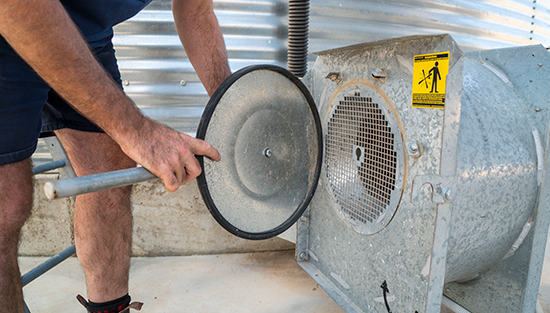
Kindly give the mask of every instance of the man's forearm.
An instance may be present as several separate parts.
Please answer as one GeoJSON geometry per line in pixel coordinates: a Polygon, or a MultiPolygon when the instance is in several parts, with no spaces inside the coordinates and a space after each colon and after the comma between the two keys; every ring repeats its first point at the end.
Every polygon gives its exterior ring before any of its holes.
{"type": "Polygon", "coordinates": [[[112,80],[92,55],[86,42],[58,0],[1,0],[0,5],[0,33],[25,61],[55,90],[81,113],[107,132],[114,140],[119,140],[132,131],[133,125],[137,126],[141,124],[143,117],[138,110],[124,93],[112,80]],[[125,120],[124,125],[119,122],[125,120]]]}
{"type": "Polygon", "coordinates": [[[231,74],[227,60],[227,54],[223,37],[216,17],[214,13],[211,0],[173,0],[173,12],[178,33],[188,57],[209,95],[212,95],[221,82],[231,74]]]}
{"type": "MultiPolygon", "coordinates": [[[[77,110],[100,127],[119,144],[123,152],[163,180],[168,191],[175,191],[180,186],[198,176],[201,171],[200,164],[194,155],[204,155],[215,160],[220,160],[219,152],[208,143],[178,132],[154,122],[143,116],[123,91],[108,75],[93,56],[82,36],[58,0],[0,0],[0,33],[29,65],[55,90],[77,110]]],[[[208,91],[213,92],[221,78],[205,78],[209,83],[208,91]]],[[[204,62],[200,62],[198,74],[210,72],[204,62]]],[[[217,56],[217,61],[224,58],[217,56]]],[[[197,54],[192,52],[195,60],[197,54]]]]}

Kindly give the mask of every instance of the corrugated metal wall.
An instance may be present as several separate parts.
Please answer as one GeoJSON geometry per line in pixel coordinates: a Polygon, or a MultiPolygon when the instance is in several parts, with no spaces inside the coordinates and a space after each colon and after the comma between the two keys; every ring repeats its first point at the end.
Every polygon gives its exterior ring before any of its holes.
{"type": "Polygon", "coordinates": [[[541,42],[550,45],[549,8],[550,4],[548,0],[405,0],[354,1],[350,0],[327,0],[317,1],[313,0],[311,14],[311,41],[310,50],[323,49],[329,46],[339,46],[354,43],[384,39],[392,37],[421,34],[450,33],[464,50],[476,50],[486,48],[498,48],[516,45],[527,45],[541,42]]]}
{"type": "MultiPolygon", "coordinates": [[[[311,63],[315,57],[311,52],[363,42],[417,34],[451,33],[464,50],[470,50],[532,44],[537,43],[550,44],[550,0],[484,0],[457,1],[403,0],[368,1],[364,0],[310,0],[311,10],[309,49],[311,63]]],[[[208,100],[206,93],[186,57],[176,33],[170,8],[170,1],[155,0],[148,8],[129,21],[116,27],[115,43],[123,78],[128,85],[124,88],[146,114],[181,131],[194,133],[204,106],[208,100]]],[[[253,63],[272,63],[286,67],[286,54],[288,19],[288,1],[266,0],[215,0],[215,8],[226,42],[232,71],[253,63]]]]}
{"type": "MultiPolygon", "coordinates": [[[[310,0],[311,10],[309,48],[309,62],[313,62],[315,58],[312,52],[364,42],[417,34],[451,33],[464,50],[471,50],[541,43],[550,46],[550,0],[316,0],[310,0]]],[[[126,92],[146,114],[180,131],[194,134],[208,97],[183,51],[173,23],[170,0],[154,0],[147,8],[130,20],[116,27],[114,41],[126,92]]],[[[288,0],[214,0],[215,8],[227,46],[231,69],[236,70],[250,64],[269,63],[285,67],[288,31],[288,0]]]]}
{"type": "MultiPolygon", "coordinates": [[[[186,56],[176,32],[170,7],[170,1],[156,0],[146,9],[129,21],[116,27],[114,41],[125,90],[146,114],[178,130],[194,134],[204,107],[208,101],[208,96],[186,56]]],[[[287,5],[283,2],[255,0],[257,1],[216,1],[216,12],[226,43],[231,69],[235,70],[251,64],[266,63],[286,66],[286,54],[285,41],[287,37],[287,5]]]]}

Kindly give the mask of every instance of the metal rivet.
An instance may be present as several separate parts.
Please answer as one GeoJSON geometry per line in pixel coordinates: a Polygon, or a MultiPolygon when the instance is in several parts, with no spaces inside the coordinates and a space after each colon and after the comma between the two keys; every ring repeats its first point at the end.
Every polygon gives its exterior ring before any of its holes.
{"type": "Polygon", "coordinates": [[[301,216],[300,221],[304,223],[307,222],[308,218],[305,216],[301,216]]]}
{"type": "Polygon", "coordinates": [[[306,254],[307,253],[303,252],[299,254],[300,259],[305,259],[306,258],[306,254]]]}
{"type": "Polygon", "coordinates": [[[181,86],[185,86],[186,85],[186,81],[185,80],[181,80],[180,83],[181,86]]]}
{"type": "Polygon", "coordinates": [[[124,86],[129,86],[130,84],[131,83],[127,80],[124,80],[123,82],[124,86]]]}
{"type": "Polygon", "coordinates": [[[270,158],[271,158],[272,154],[272,150],[269,148],[265,148],[263,153],[265,157],[270,158]]]}

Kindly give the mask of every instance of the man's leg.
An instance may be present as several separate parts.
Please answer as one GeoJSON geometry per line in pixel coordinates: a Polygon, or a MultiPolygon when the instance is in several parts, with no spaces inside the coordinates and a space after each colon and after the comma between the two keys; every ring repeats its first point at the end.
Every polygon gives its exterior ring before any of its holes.
{"type": "Polygon", "coordinates": [[[28,217],[30,213],[32,205],[32,168],[30,159],[15,163],[0,165],[0,307],[2,312],[24,313],[21,279],[17,258],[19,237],[21,228],[28,217]]]}
{"type": "MultiPolygon", "coordinates": [[[[78,257],[85,271],[88,298],[95,303],[107,302],[125,296],[128,292],[128,283],[132,233],[132,222],[130,200],[131,186],[128,186],[76,196],[74,219],[75,241],[78,257]]],[[[105,134],[84,132],[67,129],[57,130],[56,134],[64,147],[77,175],[81,176],[126,168],[135,167],[135,162],[128,158],[114,141],[105,134]]]]}

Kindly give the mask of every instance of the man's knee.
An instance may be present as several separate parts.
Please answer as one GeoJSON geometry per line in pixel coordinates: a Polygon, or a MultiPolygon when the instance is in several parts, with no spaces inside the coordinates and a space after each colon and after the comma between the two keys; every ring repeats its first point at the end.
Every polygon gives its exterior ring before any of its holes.
{"type": "Polygon", "coordinates": [[[30,214],[32,206],[32,166],[30,160],[28,159],[20,162],[4,165],[0,165],[0,199],[2,199],[0,206],[0,235],[18,234],[20,229],[30,214]]]}
{"type": "Polygon", "coordinates": [[[90,133],[66,129],[55,131],[65,149],[78,176],[87,175],[133,167],[137,164],[129,158],[123,153],[118,145],[109,137],[105,134],[101,133],[90,133]]]}

